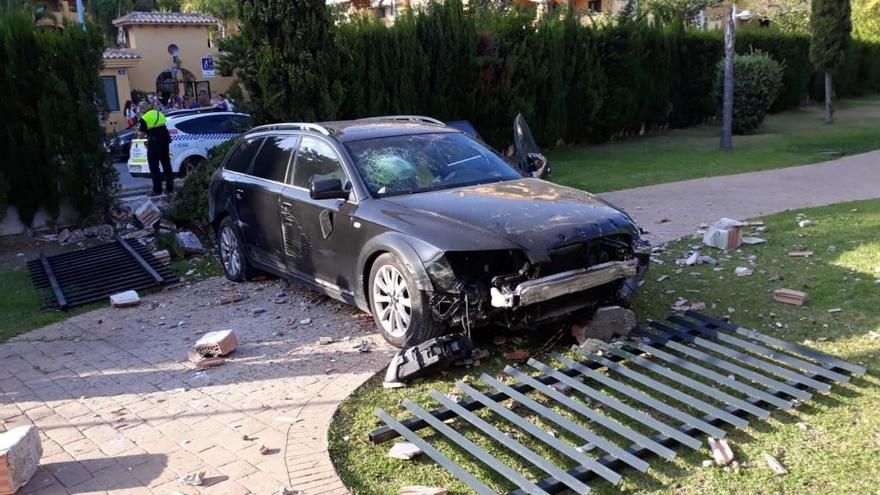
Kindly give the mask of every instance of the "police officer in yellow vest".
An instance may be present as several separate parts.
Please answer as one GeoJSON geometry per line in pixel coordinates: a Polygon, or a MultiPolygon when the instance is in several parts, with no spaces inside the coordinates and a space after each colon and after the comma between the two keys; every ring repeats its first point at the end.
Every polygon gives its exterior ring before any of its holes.
{"type": "Polygon", "coordinates": [[[170,160],[170,148],[171,138],[166,126],[166,116],[157,109],[149,107],[144,101],[140,106],[142,115],[139,121],[139,131],[146,136],[147,154],[147,159],[153,184],[153,195],[159,195],[163,194],[162,185],[162,179],[164,178],[166,192],[171,193],[174,189],[174,180],[170,160]],[[162,169],[160,174],[160,164],[162,169]]]}

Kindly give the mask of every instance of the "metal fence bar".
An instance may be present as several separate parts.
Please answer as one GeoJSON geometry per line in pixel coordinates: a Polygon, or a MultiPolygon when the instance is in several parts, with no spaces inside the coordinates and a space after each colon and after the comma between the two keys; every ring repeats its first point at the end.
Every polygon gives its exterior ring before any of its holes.
{"type": "Polygon", "coordinates": [[[59,306],[61,309],[65,309],[68,304],[64,294],[56,278],[51,265],[45,254],[41,252],[40,255],[40,259],[43,267],[59,306]]]}
{"type": "Polygon", "coordinates": [[[692,363],[660,349],[641,342],[631,341],[626,345],[681,368],[700,375],[706,378],[750,396],[759,398],[766,402],[779,408],[786,410],[791,408],[793,404],[789,401],[777,397],[765,391],[716,372],[707,368],[692,363]]]}
{"type": "Polygon", "coordinates": [[[694,311],[687,311],[685,314],[693,318],[698,319],[708,324],[734,331],[740,335],[757,340],[781,349],[798,354],[831,366],[848,371],[856,375],[864,375],[867,371],[865,367],[852,363],[843,360],[827,354],[796,344],[783,341],[759,332],[755,330],[743,327],[710,317],[694,311]]]}
{"type": "MultiPolygon", "coordinates": [[[[817,365],[754,343],[716,330],[705,327],[705,323],[698,325],[694,325],[693,328],[702,334],[749,351],[759,355],[774,359],[794,368],[811,372],[817,375],[836,381],[843,383],[847,383],[850,377],[821,367],[817,365]]],[[[668,319],[677,323],[682,322],[694,324],[687,320],[676,316],[672,316],[668,319]]]]}
{"type": "Polygon", "coordinates": [[[664,346],[700,360],[707,363],[730,372],[736,375],[744,377],[767,387],[771,390],[780,390],[792,397],[803,400],[808,400],[813,396],[809,392],[789,385],[785,383],[730,362],[679,343],[672,340],[667,335],[672,335],[687,342],[693,342],[694,337],[689,334],[685,334],[665,325],[654,322],[650,322],[653,328],[667,334],[663,335],[652,334],[640,329],[633,330],[632,334],[652,339],[652,342],[663,342],[664,346]]]}
{"type": "Polygon", "coordinates": [[[117,235],[116,238],[117,241],[141,267],[146,272],[150,275],[157,284],[163,283],[163,277],[157,273],[155,269],[143,258],[136,251],[128,242],[128,241],[117,235]]]}
{"type": "MultiPolygon", "coordinates": [[[[663,433],[674,438],[683,444],[695,448],[700,448],[693,445],[696,439],[690,438],[686,435],[678,431],[673,427],[625,404],[616,399],[573,379],[566,377],[565,383],[574,389],[603,404],[655,430],[663,433]]],[[[528,364],[534,368],[549,374],[554,373],[553,369],[543,363],[530,359],[528,364]]],[[[580,366],[574,367],[574,369],[580,371],[580,366]]]]}
{"type": "MultiPolygon", "coordinates": [[[[583,458],[590,458],[584,454],[580,453],[572,447],[564,443],[550,434],[506,408],[480,392],[467,385],[459,382],[456,387],[484,405],[489,409],[515,425],[537,439],[570,457],[574,459],[582,459],[580,462],[584,463],[583,458]]],[[[613,477],[607,471],[599,474],[605,474],[610,476],[609,482],[613,479],[618,480],[611,482],[616,484],[620,478],[616,472],[613,477]]],[[[645,461],[638,460],[643,463],[645,461]]]]}
{"type": "MultiPolygon", "coordinates": [[[[514,440],[484,420],[458,406],[455,402],[446,396],[436,391],[432,391],[431,396],[449,409],[458,412],[459,416],[467,421],[483,433],[497,441],[512,451],[562,482],[567,486],[577,492],[586,493],[590,491],[589,487],[543,457],[514,440]]],[[[619,475],[591,459],[587,458],[596,469],[607,471],[619,479],[619,475]]],[[[418,415],[430,423],[432,421],[439,422],[436,418],[418,415]]],[[[580,462],[580,458],[575,460],[580,462]]]]}
{"type": "Polygon", "coordinates": [[[822,391],[826,391],[830,389],[830,385],[814,380],[794,371],[775,365],[765,360],[760,359],[748,354],[737,351],[697,336],[692,336],[692,342],[702,347],[742,362],[784,378],[806,385],[814,389],[822,391]]]}
{"type": "MultiPolygon", "coordinates": [[[[725,431],[707,423],[687,413],[656,399],[640,391],[589,368],[582,363],[577,362],[557,353],[553,353],[552,357],[569,367],[577,370],[586,376],[666,415],[679,421],[690,424],[710,435],[722,438],[726,435],[725,431]]],[[[681,443],[693,449],[698,450],[703,447],[700,441],[675,429],[674,427],[658,421],[660,425],[648,425],[663,433],[674,438],[681,443]]]]}
{"type": "Polygon", "coordinates": [[[472,442],[442,422],[438,420],[409,400],[404,400],[402,405],[417,416],[428,422],[433,428],[473,456],[530,494],[537,495],[550,495],[543,490],[539,488],[516,471],[489,454],[472,442]]]}
{"type": "MultiPolygon", "coordinates": [[[[633,456],[617,445],[601,436],[570,421],[525,395],[513,391],[511,397],[521,404],[579,437],[583,440],[594,444],[601,449],[616,457],[620,458],[626,463],[639,470],[648,469],[647,463],[633,456]]],[[[506,393],[510,391],[508,386],[485,375],[481,379],[501,391],[506,393]]],[[[532,381],[528,375],[523,374],[512,368],[504,370],[510,375],[528,384],[532,381]]],[[[548,386],[534,382],[536,384],[541,386],[535,389],[546,393],[543,389],[548,386]]]]}
{"type": "MultiPolygon", "coordinates": [[[[723,392],[716,387],[712,387],[660,365],[619,348],[599,343],[597,344],[608,352],[619,356],[650,371],[660,374],[692,389],[725,403],[736,406],[762,419],[767,419],[770,415],[769,411],[750,404],[743,400],[723,392]]],[[[624,368],[613,363],[612,366],[624,368]]],[[[639,376],[634,371],[634,376],[639,376]]]]}
{"type": "Polygon", "coordinates": [[[418,435],[404,426],[392,416],[381,409],[377,408],[375,413],[383,422],[407,440],[415,445],[433,460],[446,469],[456,477],[478,493],[480,495],[497,495],[497,492],[491,489],[456,463],[450,460],[418,435]]]}

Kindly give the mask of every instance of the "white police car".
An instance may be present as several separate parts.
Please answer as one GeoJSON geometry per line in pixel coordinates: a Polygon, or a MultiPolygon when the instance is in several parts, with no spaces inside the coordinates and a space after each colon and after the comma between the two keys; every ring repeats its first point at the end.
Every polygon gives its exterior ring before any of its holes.
{"type": "MultiPolygon", "coordinates": [[[[168,115],[166,125],[171,136],[170,155],[172,169],[177,176],[184,177],[207,159],[209,150],[216,146],[234,138],[252,127],[252,120],[249,114],[231,112],[213,112],[209,113],[187,114],[178,116],[168,115]]],[[[146,155],[145,140],[132,140],[127,166],[130,174],[135,177],[151,177],[146,155]]]]}

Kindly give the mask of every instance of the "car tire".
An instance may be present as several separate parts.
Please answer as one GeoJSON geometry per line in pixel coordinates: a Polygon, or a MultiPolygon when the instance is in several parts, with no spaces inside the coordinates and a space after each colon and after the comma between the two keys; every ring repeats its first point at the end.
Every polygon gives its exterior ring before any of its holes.
{"type": "Polygon", "coordinates": [[[428,299],[425,293],[418,289],[409,270],[392,253],[384,253],[377,258],[371,267],[368,285],[370,308],[380,333],[387,342],[399,349],[415,345],[443,334],[443,328],[432,316],[428,299]]]}
{"type": "Polygon", "coordinates": [[[245,247],[239,230],[232,218],[227,216],[221,222],[217,231],[217,245],[220,252],[221,263],[226,278],[235,282],[242,282],[250,279],[253,270],[248,261],[245,247]]]}

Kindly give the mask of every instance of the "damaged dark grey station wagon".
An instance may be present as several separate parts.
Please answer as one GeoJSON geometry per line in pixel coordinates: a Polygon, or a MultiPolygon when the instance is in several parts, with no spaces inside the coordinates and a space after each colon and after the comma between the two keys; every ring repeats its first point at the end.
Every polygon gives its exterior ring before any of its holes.
{"type": "Polygon", "coordinates": [[[509,161],[473,134],[428,117],[391,116],[341,122],[276,124],[258,127],[241,136],[212,178],[209,194],[210,218],[217,238],[226,277],[240,282],[260,270],[305,283],[313,289],[371,312],[383,337],[395,347],[415,345],[449,331],[492,324],[513,328],[531,327],[606,304],[626,304],[647,268],[650,252],[631,216],[591,194],[542,180],[549,166],[536,147],[525,122],[519,116],[513,128],[517,154],[509,161]]]}

